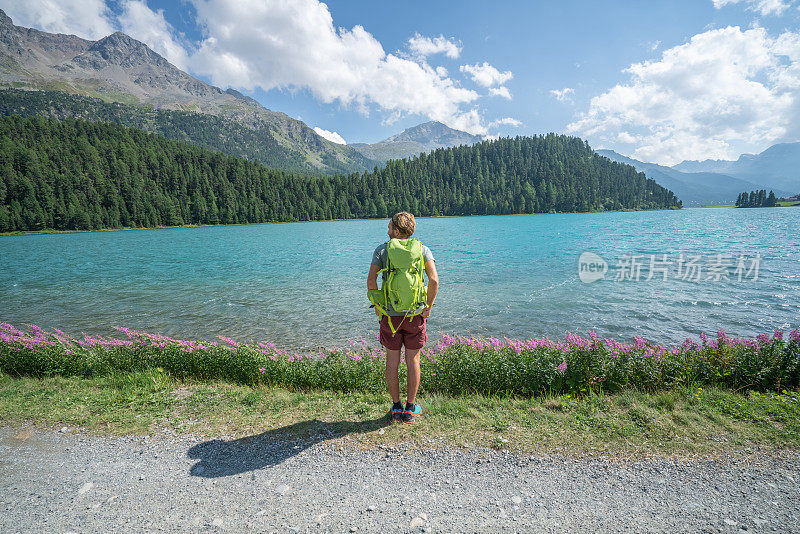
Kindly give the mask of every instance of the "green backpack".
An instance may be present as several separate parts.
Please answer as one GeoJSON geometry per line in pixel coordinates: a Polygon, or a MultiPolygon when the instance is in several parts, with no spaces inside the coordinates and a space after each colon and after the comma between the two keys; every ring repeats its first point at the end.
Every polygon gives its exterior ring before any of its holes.
{"type": "MultiPolygon", "coordinates": [[[[424,284],[423,275],[425,269],[422,251],[422,244],[417,238],[408,239],[390,239],[387,243],[387,267],[377,273],[383,275],[381,289],[368,291],[369,299],[382,315],[388,315],[385,308],[388,303],[396,311],[405,314],[404,319],[418,314],[417,310],[427,302],[427,288],[424,284]]],[[[393,333],[397,331],[392,324],[390,319],[389,325],[393,333]]]]}

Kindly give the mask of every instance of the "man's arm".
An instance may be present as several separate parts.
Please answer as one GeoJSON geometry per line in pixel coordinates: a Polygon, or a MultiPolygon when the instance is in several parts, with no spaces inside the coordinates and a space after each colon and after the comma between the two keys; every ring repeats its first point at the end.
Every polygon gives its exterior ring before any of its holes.
{"type": "Polygon", "coordinates": [[[377,274],[381,267],[375,264],[371,264],[368,274],[367,279],[367,290],[375,290],[379,289],[377,282],[377,274]]]}
{"type": "MultiPolygon", "coordinates": [[[[379,289],[377,282],[377,274],[380,269],[380,266],[375,264],[371,264],[368,274],[367,279],[367,290],[375,290],[379,289]]],[[[380,313],[376,307],[375,310],[375,314],[380,316],[380,313]]]]}
{"type": "Polygon", "coordinates": [[[425,270],[428,278],[427,299],[427,305],[422,315],[426,318],[430,316],[432,306],[433,306],[438,290],[439,285],[438,274],[436,268],[435,261],[429,259],[425,264],[425,270]]]}

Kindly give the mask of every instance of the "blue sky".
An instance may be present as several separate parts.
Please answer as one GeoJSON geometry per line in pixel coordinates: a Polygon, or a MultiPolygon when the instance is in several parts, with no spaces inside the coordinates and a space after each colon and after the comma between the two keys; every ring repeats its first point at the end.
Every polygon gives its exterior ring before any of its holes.
{"type": "Polygon", "coordinates": [[[301,119],[330,138],[352,142],[374,142],[431,118],[484,136],[531,135],[553,131],[587,138],[594,148],[610,148],[641,160],[673,164],[685,159],[732,159],[745,152],[758,152],[777,142],[800,140],[800,0],[743,0],[499,2],[393,2],[293,0],[59,0],[55,11],[50,0],[0,0],[0,5],[18,24],[95,39],[119,29],[146,43],[180,67],[210,83],[237,88],[269,108],[301,119]]]}

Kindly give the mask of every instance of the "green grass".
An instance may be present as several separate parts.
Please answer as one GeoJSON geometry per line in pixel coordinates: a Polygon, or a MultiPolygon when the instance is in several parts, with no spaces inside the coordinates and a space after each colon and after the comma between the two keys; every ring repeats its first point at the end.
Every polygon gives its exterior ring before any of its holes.
{"type": "MultiPolygon", "coordinates": [[[[592,332],[589,339],[569,334],[563,343],[544,339],[529,341],[444,337],[437,346],[423,351],[421,393],[456,396],[470,394],[526,397],[567,394],[584,395],[602,392],[611,393],[634,389],[656,393],[691,386],[766,391],[797,390],[800,380],[800,331],[793,330],[786,341],[783,332],[759,335],[755,340],[730,339],[721,330],[713,340],[701,335],[701,342],[689,341],[671,349],[637,338],[632,345],[597,338],[592,332]]],[[[24,332],[4,323],[0,325],[0,371],[12,376],[50,377],[55,376],[92,378],[123,373],[162,370],[182,380],[218,380],[245,385],[263,385],[291,389],[381,393],[384,388],[384,359],[381,351],[364,343],[364,348],[326,351],[312,355],[292,354],[263,343],[241,344],[227,338],[211,343],[183,341],[121,328],[131,339],[70,339],[58,331],[51,334],[31,325],[31,332],[24,332]]]]}
{"type": "Polygon", "coordinates": [[[709,456],[744,450],[798,449],[800,445],[800,393],[740,393],[716,389],[683,388],[651,394],[630,390],[615,395],[593,394],[579,398],[567,395],[523,399],[480,395],[454,396],[427,393],[418,399],[424,410],[416,425],[390,424],[386,416],[389,405],[387,393],[355,392],[343,393],[321,390],[290,390],[262,385],[248,386],[216,381],[180,381],[162,371],[148,370],[86,379],[77,377],[16,378],[0,374],[0,423],[9,426],[29,424],[46,427],[79,427],[98,434],[162,434],[166,428],[170,433],[199,435],[205,438],[224,436],[237,438],[269,432],[288,437],[341,440],[363,447],[409,442],[424,448],[434,442],[449,446],[483,446],[507,448],[521,453],[586,455],[603,454],[640,457],[652,455],[709,456]]]}

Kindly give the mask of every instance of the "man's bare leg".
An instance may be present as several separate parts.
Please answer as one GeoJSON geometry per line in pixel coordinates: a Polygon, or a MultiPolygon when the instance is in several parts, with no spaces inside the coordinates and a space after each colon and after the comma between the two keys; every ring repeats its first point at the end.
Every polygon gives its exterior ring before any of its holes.
{"type": "MultiPolygon", "coordinates": [[[[420,349],[405,349],[405,359],[407,367],[407,402],[411,403],[415,403],[416,397],[420,382],[420,349]]],[[[399,399],[399,390],[397,399],[399,399]]]]}
{"type": "MultiPolygon", "coordinates": [[[[393,402],[396,403],[400,402],[400,393],[398,371],[401,355],[401,350],[386,350],[386,366],[385,375],[388,389],[393,402]]],[[[417,385],[419,382],[417,379],[417,385]]]]}

